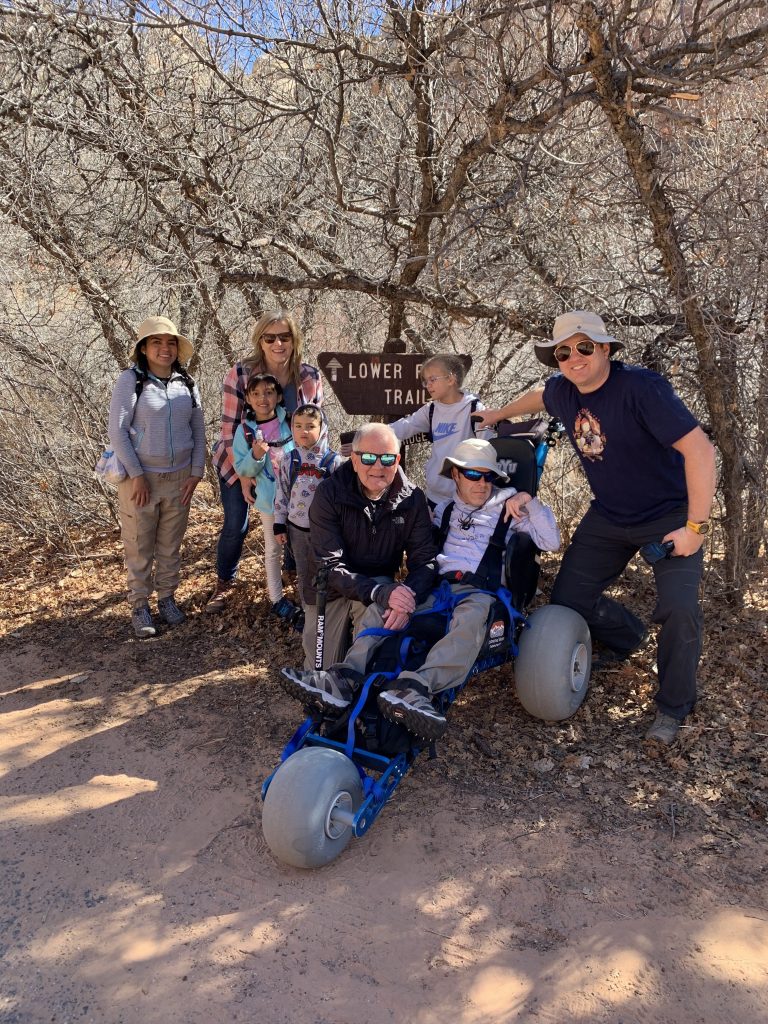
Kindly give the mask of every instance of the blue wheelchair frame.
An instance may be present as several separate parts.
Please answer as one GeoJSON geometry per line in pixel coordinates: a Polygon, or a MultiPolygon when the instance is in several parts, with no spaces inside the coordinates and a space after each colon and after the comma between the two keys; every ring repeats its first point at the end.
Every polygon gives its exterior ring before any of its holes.
{"type": "MultiPolygon", "coordinates": [[[[371,690],[394,679],[404,669],[411,638],[404,631],[398,665],[391,671],[372,671],[365,679],[355,704],[341,719],[342,725],[318,713],[308,717],[296,731],[282,751],[278,767],[262,784],[261,795],[263,800],[276,773],[287,759],[303,747],[320,747],[338,751],[354,764],[360,777],[363,799],[356,812],[340,807],[334,809],[334,821],[350,829],[353,836],[360,837],[367,832],[424,748],[413,737],[407,749],[391,756],[371,750],[357,742],[356,724],[368,708],[368,717],[378,716],[371,690]],[[346,723],[346,739],[336,739],[326,734],[344,729],[346,723]]],[[[505,577],[514,583],[514,592],[500,587],[489,614],[489,624],[506,622],[502,637],[488,635],[479,656],[461,685],[442,692],[435,698],[443,714],[471,679],[479,673],[502,665],[518,657],[518,637],[527,624],[523,610],[534,596],[538,579],[538,550],[526,534],[512,534],[505,553],[505,577]]],[[[522,424],[503,424],[512,430],[493,440],[499,462],[516,490],[536,494],[547,455],[564,431],[559,421],[532,420],[522,424]]],[[[456,600],[451,601],[451,587],[443,583],[436,593],[435,605],[421,614],[446,614],[446,627],[456,600]]],[[[434,757],[434,747],[431,743],[430,752],[434,757]]]]}

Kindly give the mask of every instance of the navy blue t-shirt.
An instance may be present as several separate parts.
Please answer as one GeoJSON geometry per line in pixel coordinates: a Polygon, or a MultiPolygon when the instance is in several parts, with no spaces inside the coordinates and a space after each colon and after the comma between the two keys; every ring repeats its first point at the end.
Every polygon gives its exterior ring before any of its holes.
{"type": "Polygon", "coordinates": [[[687,505],[683,456],[670,446],[697,427],[697,421],[664,378],[652,371],[618,362],[611,362],[609,377],[597,391],[583,394],[560,373],[547,380],[543,395],[546,411],[562,421],[582,464],[594,496],[592,507],[617,525],[632,525],[650,521],[687,505]]]}

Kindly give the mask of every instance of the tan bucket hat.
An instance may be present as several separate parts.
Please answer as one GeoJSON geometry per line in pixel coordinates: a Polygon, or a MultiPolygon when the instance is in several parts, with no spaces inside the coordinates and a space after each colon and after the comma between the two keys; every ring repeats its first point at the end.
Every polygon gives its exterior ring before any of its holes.
{"type": "Polygon", "coordinates": [[[176,337],[178,345],[178,360],[180,364],[185,364],[191,359],[194,353],[193,343],[187,338],[179,333],[173,321],[165,317],[159,316],[154,316],[146,319],[140,324],[137,330],[137,341],[131,357],[135,363],[138,355],[138,347],[141,341],[152,335],[159,334],[170,334],[176,337]]]}
{"type": "Polygon", "coordinates": [[[558,368],[558,363],[554,356],[554,349],[567,339],[576,334],[583,334],[597,343],[610,345],[610,354],[623,349],[624,344],[608,334],[604,322],[600,316],[589,311],[577,310],[562,314],[555,319],[552,340],[546,342],[534,341],[535,353],[539,361],[548,367],[558,368]]]}
{"type": "Polygon", "coordinates": [[[468,439],[458,444],[451,456],[445,458],[440,474],[451,479],[451,471],[454,466],[460,468],[473,468],[495,472],[499,483],[509,483],[509,478],[499,466],[496,451],[492,444],[488,441],[480,439],[468,439]]]}

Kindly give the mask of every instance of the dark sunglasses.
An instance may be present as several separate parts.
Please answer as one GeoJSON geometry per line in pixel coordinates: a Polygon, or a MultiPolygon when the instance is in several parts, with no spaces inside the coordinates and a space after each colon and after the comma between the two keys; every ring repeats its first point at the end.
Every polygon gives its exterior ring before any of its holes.
{"type": "Polygon", "coordinates": [[[354,452],[360,459],[363,465],[368,466],[373,466],[379,459],[383,467],[390,467],[394,465],[398,459],[398,455],[389,453],[383,454],[378,454],[367,452],[354,452]]]}
{"type": "Polygon", "coordinates": [[[574,349],[580,354],[584,356],[591,356],[594,352],[597,346],[595,342],[590,340],[585,340],[577,343],[575,346],[563,345],[558,346],[554,351],[554,356],[557,361],[561,363],[567,361],[573,353],[574,349]]]}
{"type": "Polygon", "coordinates": [[[467,479],[474,482],[481,480],[481,479],[488,483],[494,483],[497,479],[497,474],[493,471],[484,471],[468,468],[457,467],[458,472],[467,479]]]}
{"type": "Polygon", "coordinates": [[[260,336],[260,340],[269,345],[274,344],[278,340],[285,344],[290,343],[293,339],[291,333],[281,333],[279,334],[263,334],[260,336]]]}

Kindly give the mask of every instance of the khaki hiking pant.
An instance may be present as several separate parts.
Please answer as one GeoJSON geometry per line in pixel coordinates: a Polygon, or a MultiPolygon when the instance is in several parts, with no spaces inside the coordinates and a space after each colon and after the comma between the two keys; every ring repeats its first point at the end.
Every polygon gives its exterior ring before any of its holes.
{"type": "Polygon", "coordinates": [[[190,506],[181,504],[180,497],[181,487],[190,474],[190,467],[170,473],[146,473],[145,477],[150,490],[150,500],[146,506],[140,508],[131,500],[132,482],[129,477],[118,485],[118,493],[122,540],[128,579],[128,601],[132,608],[146,603],[153,590],[161,598],[173,595],[180,581],[181,545],[189,516],[190,506]]]}

